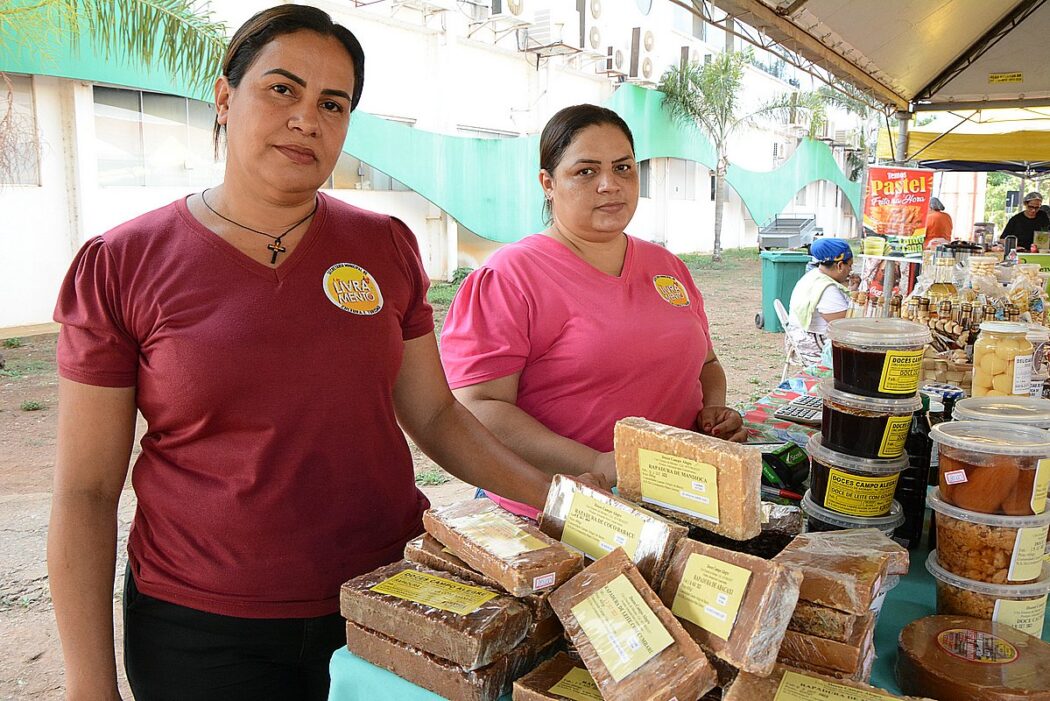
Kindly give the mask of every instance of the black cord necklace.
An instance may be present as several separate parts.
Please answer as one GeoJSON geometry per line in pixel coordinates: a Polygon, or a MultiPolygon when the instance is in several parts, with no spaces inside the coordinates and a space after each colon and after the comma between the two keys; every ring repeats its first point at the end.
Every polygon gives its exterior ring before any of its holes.
{"type": "Polygon", "coordinates": [[[313,208],[310,213],[295,223],[281,234],[276,236],[244,225],[221,214],[208,203],[205,196],[210,189],[204,190],[201,194],[201,198],[203,203],[207,209],[220,218],[243,229],[265,236],[271,239],[271,243],[267,245],[267,249],[272,251],[271,265],[275,264],[279,254],[287,252],[287,248],[283,246],[281,241],[283,237],[290,233],[314,215],[318,207],[318,203],[315,196],[315,203],[313,208]]]}

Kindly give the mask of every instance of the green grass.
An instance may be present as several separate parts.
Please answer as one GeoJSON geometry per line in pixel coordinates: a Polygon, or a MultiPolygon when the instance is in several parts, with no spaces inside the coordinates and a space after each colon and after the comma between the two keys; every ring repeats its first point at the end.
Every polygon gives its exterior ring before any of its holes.
{"type": "Polygon", "coordinates": [[[13,378],[44,374],[53,371],[53,364],[47,361],[39,360],[10,361],[5,368],[0,371],[0,377],[11,377],[13,378]]]}
{"type": "Polygon", "coordinates": [[[757,260],[758,254],[758,249],[744,248],[742,249],[727,249],[722,252],[722,261],[718,262],[712,261],[712,254],[686,253],[678,256],[692,272],[708,270],[732,270],[739,269],[745,261],[757,260]]]}
{"type": "Polygon", "coordinates": [[[449,306],[459,288],[459,284],[449,283],[433,283],[429,289],[427,297],[429,304],[434,305],[449,306]]]}
{"type": "Polygon", "coordinates": [[[21,348],[24,344],[23,340],[17,336],[12,338],[7,338],[2,341],[2,345],[4,348],[13,349],[21,348]]]}
{"type": "Polygon", "coordinates": [[[435,486],[445,484],[451,481],[452,477],[438,467],[421,470],[415,477],[415,483],[420,486],[435,486]]]}
{"type": "Polygon", "coordinates": [[[45,405],[41,402],[32,400],[23,401],[20,405],[20,409],[27,412],[34,411],[38,411],[44,409],[45,405]]]}

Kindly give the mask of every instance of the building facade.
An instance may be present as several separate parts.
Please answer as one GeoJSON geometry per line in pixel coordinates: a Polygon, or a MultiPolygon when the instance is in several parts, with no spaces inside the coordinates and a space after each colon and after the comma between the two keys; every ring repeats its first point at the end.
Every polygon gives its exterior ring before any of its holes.
{"type": "MultiPolygon", "coordinates": [[[[733,45],[733,39],[667,0],[312,0],[358,34],[367,54],[366,88],[328,192],[352,204],[398,216],[416,233],[428,273],[435,279],[447,278],[457,266],[477,267],[498,246],[543,229],[538,172],[538,133],[551,115],[564,106],[584,102],[605,104],[623,115],[634,131],[642,178],[642,199],[628,233],[663,244],[674,252],[710,251],[713,240],[713,147],[696,128],[671,122],[654,87],[665,69],[683,60],[700,61],[733,45]]],[[[18,164],[0,185],[0,243],[0,327],[49,321],[57,289],[74,254],[86,240],[132,217],[222,180],[222,161],[215,158],[211,141],[213,114],[208,95],[193,94],[172,77],[114,57],[96,56],[86,40],[77,52],[61,40],[44,53],[18,45],[0,46],[0,69],[8,78],[17,122],[30,139],[18,152],[18,164]]],[[[723,248],[755,246],[759,227],[779,212],[814,214],[826,235],[853,235],[861,188],[844,175],[841,164],[850,141],[833,123],[822,142],[804,138],[800,125],[765,123],[741,131],[732,142],[722,237],[723,248]]],[[[744,103],[750,105],[806,85],[768,55],[747,69],[744,103]]],[[[210,9],[232,29],[272,1],[214,0],[210,9]]]]}

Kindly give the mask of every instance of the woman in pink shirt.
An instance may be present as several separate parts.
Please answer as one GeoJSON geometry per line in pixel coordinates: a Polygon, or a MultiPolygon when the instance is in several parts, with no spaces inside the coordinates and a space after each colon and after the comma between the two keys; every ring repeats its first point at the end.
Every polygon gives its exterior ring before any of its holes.
{"type": "MultiPolygon", "coordinates": [[[[726,406],[726,376],[712,345],[702,298],[683,262],[660,246],[624,234],[638,204],[639,180],[632,133],[624,121],[612,110],[585,104],[562,109],[548,123],[541,134],[539,180],[545,194],[549,229],[501,249],[466,279],[450,309],[441,337],[443,365],[455,395],[514,452],[553,474],[599,471],[614,481],[613,428],[618,418],[637,416],[739,442],[745,437],[740,414],[726,406]]],[[[516,513],[535,517],[536,510],[489,493],[490,497],[516,513]]]]}

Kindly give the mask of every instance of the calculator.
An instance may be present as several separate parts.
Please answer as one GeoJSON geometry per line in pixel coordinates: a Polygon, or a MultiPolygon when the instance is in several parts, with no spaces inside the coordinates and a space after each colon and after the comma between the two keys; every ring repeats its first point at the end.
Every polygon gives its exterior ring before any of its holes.
{"type": "Polygon", "coordinates": [[[821,396],[811,395],[802,395],[776,410],[774,414],[774,418],[790,421],[795,423],[813,425],[820,425],[822,421],[822,412],[823,402],[821,396]]]}

